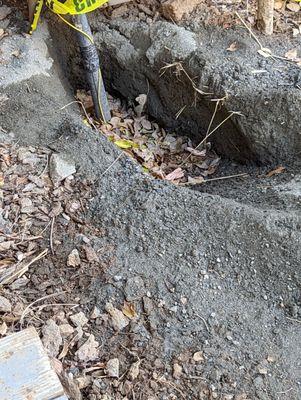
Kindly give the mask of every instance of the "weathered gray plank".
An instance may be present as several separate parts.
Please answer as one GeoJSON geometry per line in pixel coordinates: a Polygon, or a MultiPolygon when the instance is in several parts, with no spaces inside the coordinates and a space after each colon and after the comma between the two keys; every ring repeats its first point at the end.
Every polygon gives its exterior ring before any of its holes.
{"type": "Polygon", "coordinates": [[[49,360],[37,333],[34,328],[29,328],[20,332],[11,335],[0,340],[0,400],[68,400],[64,393],[62,386],[57,376],[51,367],[49,360]]]}

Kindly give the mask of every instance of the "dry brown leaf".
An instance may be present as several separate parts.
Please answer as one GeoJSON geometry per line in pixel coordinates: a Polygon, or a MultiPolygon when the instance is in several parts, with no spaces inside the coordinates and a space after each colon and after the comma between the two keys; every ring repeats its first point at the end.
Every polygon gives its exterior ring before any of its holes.
{"type": "Polygon", "coordinates": [[[282,173],[285,169],[285,167],[281,166],[280,166],[275,169],[266,174],[266,177],[271,177],[277,174],[278,174],[282,173]]]}
{"type": "Polygon", "coordinates": [[[184,176],[184,172],[182,168],[178,168],[176,169],[167,175],[165,177],[166,180],[171,181],[172,181],[183,178],[184,176]]]}
{"type": "Polygon", "coordinates": [[[235,42],[231,43],[230,45],[227,49],[227,51],[231,52],[235,52],[238,48],[236,40],[235,42]]]}
{"type": "Polygon", "coordinates": [[[123,314],[130,319],[132,319],[136,317],[137,315],[134,304],[130,303],[129,303],[125,301],[123,306],[122,309],[123,314]]]}
{"type": "Polygon", "coordinates": [[[93,108],[93,101],[92,96],[85,91],[83,90],[77,90],[76,94],[76,98],[82,103],[85,109],[88,109],[93,108]]]}

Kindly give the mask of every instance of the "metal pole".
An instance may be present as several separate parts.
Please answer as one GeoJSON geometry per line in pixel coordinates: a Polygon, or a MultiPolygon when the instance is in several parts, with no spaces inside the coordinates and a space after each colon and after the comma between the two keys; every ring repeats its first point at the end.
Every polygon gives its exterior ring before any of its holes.
{"type": "Polygon", "coordinates": [[[105,123],[111,119],[110,109],[102,77],[97,49],[93,43],[88,39],[93,37],[86,14],[82,14],[74,17],[75,24],[79,29],[87,34],[87,36],[77,30],[76,32],[81,52],[84,68],[94,104],[95,112],[97,119],[101,120],[105,123]]]}

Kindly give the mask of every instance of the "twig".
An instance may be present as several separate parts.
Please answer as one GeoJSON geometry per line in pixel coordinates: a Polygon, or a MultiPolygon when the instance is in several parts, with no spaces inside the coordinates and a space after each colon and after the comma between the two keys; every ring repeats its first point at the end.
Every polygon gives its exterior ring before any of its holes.
{"type": "Polygon", "coordinates": [[[206,184],[204,183],[220,180],[224,180],[239,177],[249,176],[250,175],[246,173],[242,173],[240,174],[232,175],[219,177],[207,179],[205,179],[201,182],[196,183],[190,182],[189,181],[184,183],[180,183],[179,186],[191,186],[200,184],[206,184]]]}
{"type": "Polygon", "coordinates": [[[199,317],[201,319],[205,326],[208,333],[210,334],[210,330],[208,325],[206,321],[203,317],[196,313],[195,315],[199,317]]]}
{"type": "Polygon", "coordinates": [[[186,106],[185,104],[176,114],[175,117],[175,119],[178,119],[184,110],[185,110],[186,106]]]}
{"type": "Polygon", "coordinates": [[[173,62],[175,63],[165,65],[165,66],[160,69],[164,71],[160,74],[160,77],[163,76],[167,69],[174,67],[176,67],[176,74],[178,74],[182,71],[185,75],[191,84],[194,90],[202,95],[210,95],[214,93],[210,93],[204,92],[198,88],[197,87],[194,81],[187,72],[184,68],[180,62],[173,62]]]}
{"type": "Polygon", "coordinates": [[[88,121],[95,130],[97,130],[97,128],[94,123],[92,118],[88,115],[86,110],[82,102],[78,100],[74,100],[76,101],[73,101],[69,103],[61,108],[59,109],[62,110],[63,110],[69,106],[76,103],[80,104],[88,121]]]}
{"type": "Polygon", "coordinates": [[[102,177],[114,166],[114,165],[124,154],[124,152],[121,152],[117,158],[111,163],[109,167],[107,167],[105,171],[99,176],[102,177]]]}
{"type": "MultiPolygon", "coordinates": [[[[215,109],[210,121],[210,122],[207,129],[206,136],[209,134],[210,130],[216,115],[217,111],[220,101],[220,100],[219,98],[216,102],[215,109]]],[[[206,141],[205,139],[205,143],[206,145],[206,141]]]]}
{"type": "Polygon", "coordinates": [[[261,43],[257,37],[253,32],[251,29],[242,18],[237,11],[236,13],[235,11],[236,16],[238,17],[245,27],[249,32],[250,34],[260,47],[260,49],[263,49],[264,48],[261,43]]]}
{"type": "MultiPolygon", "coordinates": [[[[195,150],[196,150],[205,143],[208,138],[215,132],[228,120],[234,115],[241,115],[239,116],[243,115],[239,112],[232,111],[224,120],[215,127],[212,131],[208,133],[205,137],[195,148],[195,150]]],[[[190,153],[183,161],[180,166],[180,167],[184,165],[190,158],[192,155],[192,153],[190,153]]]]}
{"type": "Polygon", "coordinates": [[[20,278],[23,274],[27,272],[30,266],[35,262],[41,259],[48,254],[48,249],[45,249],[37,256],[28,263],[11,275],[9,276],[0,283],[0,286],[3,285],[7,284],[14,280],[16,278],[20,278]]]}
{"type": "Polygon", "coordinates": [[[262,43],[261,43],[257,37],[246,23],[239,14],[240,13],[236,12],[235,13],[240,20],[253,38],[257,43],[259,46],[261,51],[265,52],[267,55],[268,56],[275,59],[279,59],[290,63],[291,64],[295,64],[295,62],[285,57],[282,57],[274,54],[268,49],[263,47],[262,43]]]}
{"type": "Polygon", "coordinates": [[[65,293],[65,290],[64,292],[52,293],[54,294],[47,295],[36,300],[31,303],[26,307],[22,313],[21,317],[20,318],[20,323],[21,327],[23,325],[23,321],[26,315],[32,307],[35,304],[46,299],[48,299],[65,293]]]}
{"type": "Polygon", "coordinates": [[[249,176],[249,174],[247,173],[242,173],[240,174],[233,175],[218,177],[214,178],[206,179],[204,183],[212,181],[222,180],[234,178],[238,177],[249,176]]]}
{"type": "Polygon", "coordinates": [[[54,256],[53,238],[53,234],[55,219],[55,215],[52,219],[51,223],[50,234],[50,240],[49,238],[51,252],[54,256]]]}

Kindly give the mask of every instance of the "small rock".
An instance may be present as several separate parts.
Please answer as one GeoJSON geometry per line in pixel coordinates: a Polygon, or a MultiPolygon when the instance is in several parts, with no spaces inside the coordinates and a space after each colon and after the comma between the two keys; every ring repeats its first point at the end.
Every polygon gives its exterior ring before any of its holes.
{"type": "Polygon", "coordinates": [[[73,249],[69,255],[67,261],[67,266],[74,267],[80,266],[80,264],[81,262],[79,253],[77,249],[73,249]]]}
{"type": "Polygon", "coordinates": [[[14,241],[4,241],[0,243],[0,252],[2,252],[10,250],[11,247],[14,243],[14,241]]]}
{"type": "Polygon", "coordinates": [[[195,362],[199,362],[204,361],[204,357],[202,352],[200,351],[196,352],[193,355],[193,359],[195,362]]]}
{"type": "Polygon", "coordinates": [[[119,310],[114,307],[113,306],[111,303],[107,303],[105,307],[105,310],[110,314],[111,318],[111,323],[113,328],[117,331],[119,331],[123,329],[129,324],[130,320],[119,310]]]}
{"type": "Polygon", "coordinates": [[[88,339],[75,353],[78,359],[83,362],[93,361],[94,360],[98,357],[99,353],[98,346],[99,348],[99,344],[95,339],[95,338],[93,334],[91,334],[88,339]]]}
{"type": "Polygon", "coordinates": [[[162,5],[162,12],[165,18],[178,22],[182,19],[185,14],[188,14],[193,11],[193,9],[202,1],[198,0],[166,0],[162,5]]]}
{"type": "Polygon", "coordinates": [[[145,311],[147,315],[150,315],[154,309],[154,305],[153,301],[148,297],[147,296],[143,297],[143,306],[145,311]]]}
{"type": "Polygon", "coordinates": [[[2,296],[0,296],[0,312],[4,313],[9,312],[13,309],[12,308],[11,304],[9,300],[2,296]]]}
{"type": "Polygon", "coordinates": [[[59,326],[60,332],[63,338],[67,338],[68,337],[74,333],[74,329],[71,325],[67,324],[63,324],[59,326]]]}
{"type": "Polygon", "coordinates": [[[59,183],[71,175],[75,174],[76,173],[76,169],[74,163],[66,158],[67,157],[61,154],[54,154],[56,153],[52,154],[50,159],[49,168],[50,176],[54,184],[58,184],[59,183]]]}
{"type": "Polygon", "coordinates": [[[7,326],[5,322],[3,322],[0,326],[0,335],[2,336],[6,335],[8,327],[7,326]]]}
{"type": "Polygon", "coordinates": [[[76,327],[81,327],[85,325],[88,321],[88,319],[83,312],[80,312],[76,314],[70,316],[70,319],[72,322],[76,327]]]}
{"type": "Polygon", "coordinates": [[[263,375],[267,375],[267,368],[263,367],[258,367],[258,370],[259,374],[263,375]]]}
{"type": "Polygon", "coordinates": [[[118,358],[113,358],[115,359],[110,359],[107,363],[105,371],[108,376],[114,378],[118,378],[119,376],[119,362],[118,358]]]}
{"type": "Polygon", "coordinates": [[[4,20],[11,12],[12,10],[11,8],[5,5],[4,5],[0,7],[0,21],[4,20]]]}
{"type": "Polygon", "coordinates": [[[140,370],[140,361],[138,361],[131,365],[128,375],[129,379],[133,381],[134,380],[138,377],[140,370]]]}
{"type": "Polygon", "coordinates": [[[143,279],[139,276],[138,276],[127,279],[126,285],[124,290],[127,301],[132,301],[137,300],[141,298],[145,295],[146,292],[144,283],[143,279]]]}
{"type": "Polygon", "coordinates": [[[49,319],[44,326],[42,330],[42,334],[43,334],[42,340],[43,344],[47,351],[50,356],[55,357],[59,354],[60,346],[61,346],[63,342],[59,327],[55,322],[54,320],[50,319],[49,319]]]}
{"type": "Polygon", "coordinates": [[[176,362],[173,366],[173,376],[175,379],[179,379],[181,377],[182,373],[182,366],[177,363],[176,362]]]}
{"type": "Polygon", "coordinates": [[[35,211],[35,207],[33,206],[33,202],[28,198],[22,198],[20,201],[21,213],[29,214],[34,212],[35,211]]]}
{"type": "Polygon", "coordinates": [[[92,378],[91,376],[87,375],[83,376],[81,376],[77,378],[76,377],[76,382],[80,390],[81,390],[87,387],[91,384],[92,378]]]}
{"type": "Polygon", "coordinates": [[[88,262],[92,263],[93,262],[99,262],[99,259],[95,251],[92,247],[93,246],[88,245],[84,245],[83,248],[85,252],[86,256],[88,262]]]}
{"type": "Polygon", "coordinates": [[[101,313],[98,307],[95,306],[92,311],[91,315],[90,316],[91,319],[98,319],[96,318],[100,317],[101,313]]]}

